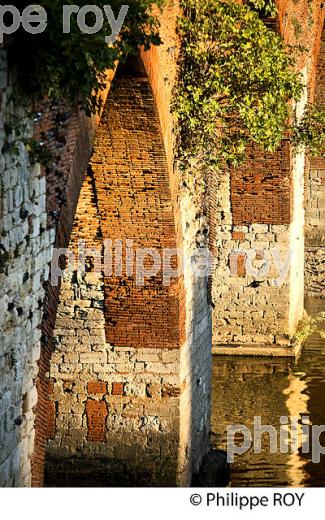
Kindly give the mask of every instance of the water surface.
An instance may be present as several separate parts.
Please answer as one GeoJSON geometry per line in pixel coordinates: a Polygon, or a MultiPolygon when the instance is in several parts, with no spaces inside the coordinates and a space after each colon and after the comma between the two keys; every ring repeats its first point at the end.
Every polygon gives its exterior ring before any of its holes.
{"type": "MultiPolygon", "coordinates": [[[[278,448],[276,453],[270,453],[270,443],[268,434],[262,436],[261,453],[255,453],[250,448],[246,453],[236,456],[232,466],[231,485],[235,487],[250,486],[325,486],[325,455],[320,455],[320,463],[312,463],[312,453],[302,453],[303,434],[300,426],[302,417],[309,417],[310,424],[308,430],[311,435],[311,425],[325,425],[325,301],[309,300],[306,306],[309,314],[318,317],[317,328],[305,342],[300,355],[297,359],[255,357],[215,356],[213,360],[212,427],[213,436],[212,440],[215,447],[226,449],[226,431],[228,425],[240,424],[246,426],[253,434],[254,428],[254,416],[260,416],[263,425],[273,425],[276,429],[278,442],[280,437],[280,417],[299,417],[297,441],[299,453],[280,453],[278,448]]],[[[321,443],[325,446],[325,433],[320,436],[321,443]]],[[[239,435],[236,441],[240,446],[243,437],[239,435]]]]}

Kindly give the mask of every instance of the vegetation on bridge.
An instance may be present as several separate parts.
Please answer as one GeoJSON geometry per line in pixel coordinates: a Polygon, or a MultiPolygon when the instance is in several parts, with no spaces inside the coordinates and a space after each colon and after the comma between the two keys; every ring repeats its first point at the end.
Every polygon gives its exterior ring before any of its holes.
{"type": "Polygon", "coordinates": [[[192,161],[215,165],[223,161],[236,167],[244,158],[247,144],[255,143],[272,152],[280,145],[282,137],[291,135],[295,145],[306,145],[315,154],[319,154],[325,139],[325,113],[314,107],[309,107],[302,121],[296,120],[295,103],[301,98],[304,88],[303,81],[295,66],[299,53],[306,52],[300,45],[287,47],[280,35],[265,22],[276,15],[276,8],[273,0],[250,0],[243,5],[233,0],[181,0],[184,16],[178,21],[182,44],[179,83],[175,93],[174,111],[177,117],[180,147],[179,153],[182,164],[187,167],[192,161]]]}
{"type": "MultiPolygon", "coordinates": [[[[278,147],[284,135],[292,135],[293,143],[306,145],[314,154],[318,154],[324,143],[325,113],[314,107],[309,107],[301,121],[295,119],[295,104],[301,97],[304,88],[302,79],[295,69],[296,57],[305,50],[298,46],[287,48],[282,38],[264,22],[277,14],[274,0],[247,0],[243,5],[234,0],[179,0],[185,14],[179,20],[179,31],[182,42],[179,83],[175,91],[174,109],[178,122],[177,129],[181,144],[180,157],[185,166],[192,157],[207,164],[226,163],[236,165],[245,158],[246,144],[253,142],[272,152],[278,147]]],[[[10,60],[16,67],[20,84],[27,93],[35,99],[47,96],[80,104],[89,114],[99,109],[100,98],[97,93],[105,86],[107,68],[113,68],[116,61],[136,51],[140,45],[160,44],[159,21],[150,13],[153,3],[162,6],[166,0],[128,0],[129,9],[120,36],[114,45],[106,45],[103,40],[112,30],[105,16],[102,29],[94,34],[85,34],[80,30],[75,16],[71,16],[71,32],[63,34],[62,10],[66,0],[44,0],[39,3],[45,8],[48,17],[47,30],[40,34],[32,35],[21,29],[6,40],[10,60]]],[[[112,0],[110,4],[116,16],[123,4],[123,0],[112,0]]],[[[22,11],[28,4],[28,0],[21,0],[17,6],[22,11]]],[[[90,13],[86,23],[94,25],[94,16],[90,13]]],[[[97,0],[96,5],[101,8],[106,4],[106,0],[97,0]]],[[[87,5],[87,0],[78,2],[80,7],[87,5]]]]}

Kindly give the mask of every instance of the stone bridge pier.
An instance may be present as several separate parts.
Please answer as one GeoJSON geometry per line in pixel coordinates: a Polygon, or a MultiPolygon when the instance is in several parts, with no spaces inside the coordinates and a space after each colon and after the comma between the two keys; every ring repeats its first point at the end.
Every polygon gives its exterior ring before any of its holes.
{"type": "MultiPolygon", "coordinates": [[[[187,266],[183,272],[176,254],[177,249],[189,258],[193,244],[191,240],[182,240],[179,226],[183,218],[171,192],[169,173],[159,117],[150,83],[141,61],[137,60],[118,69],[96,133],[91,161],[81,191],[69,246],[79,264],[71,262],[63,277],[55,329],[56,349],[51,359],[45,482],[47,486],[163,485],[189,485],[209,447],[210,407],[211,324],[207,278],[195,277],[187,266]]],[[[186,218],[190,219],[191,209],[188,205],[186,218]]]]}

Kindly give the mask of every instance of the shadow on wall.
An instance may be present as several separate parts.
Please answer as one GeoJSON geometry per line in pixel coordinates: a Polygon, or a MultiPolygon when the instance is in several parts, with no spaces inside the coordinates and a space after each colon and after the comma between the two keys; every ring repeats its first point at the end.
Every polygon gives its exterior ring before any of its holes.
{"type": "Polygon", "coordinates": [[[109,443],[90,443],[89,447],[80,450],[80,454],[71,455],[67,457],[46,455],[45,483],[46,487],[170,487],[177,480],[178,462],[175,456],[175,436],[167,435],[162,438],[162,433],[151,434],[151,439],[152,447],[138,443],[131,434],[127,441],[120,437],[120,445],[116,447],[115,454],[120,454],[122,458],[112,458],[112,449],[109,443]],[[156,449],[157,445],[161,446],[161,451],[156,449]],[[130,460],[134,465],[130,468],[130,460]]]}

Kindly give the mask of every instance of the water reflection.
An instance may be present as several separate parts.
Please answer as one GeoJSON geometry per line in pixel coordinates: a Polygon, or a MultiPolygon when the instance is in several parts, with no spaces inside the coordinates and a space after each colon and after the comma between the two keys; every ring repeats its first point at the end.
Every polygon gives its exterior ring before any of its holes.
{"type": "MultiPolygon", "coordinates": [[[[319,464],[311,462],[311,453],[306,454],[302,453],[302,444],[304,440],[301,422],[302,416],[309,416],[311,424],[318,425],[325,424],[325,302],[309,300],[306,307],[310,314],[319,316],[322,310],[321,318],[318,323],[318,331],[312,334],[305,344],[300,356],[296,361],[290,359],[227,357],[215,356],[213,363],[213,387],[212,440],[215,447],[226,449],[226,430],[228,425],[243,424],[253,433],[254,416],[261,416],[262,424],[274,426],[280,436],[280,416],[299,417],[297,440],[299,453],[270,453],[270,443],[268,434],[263,435],[260,453],[254,453],[252,448],[242,455],[236,456],[232,469],[231,486],[325,486],[325,455],[321,455],[319,464]]],[[[325,446],[325,433],[320,436],[321,443],[325,446]]]]}

